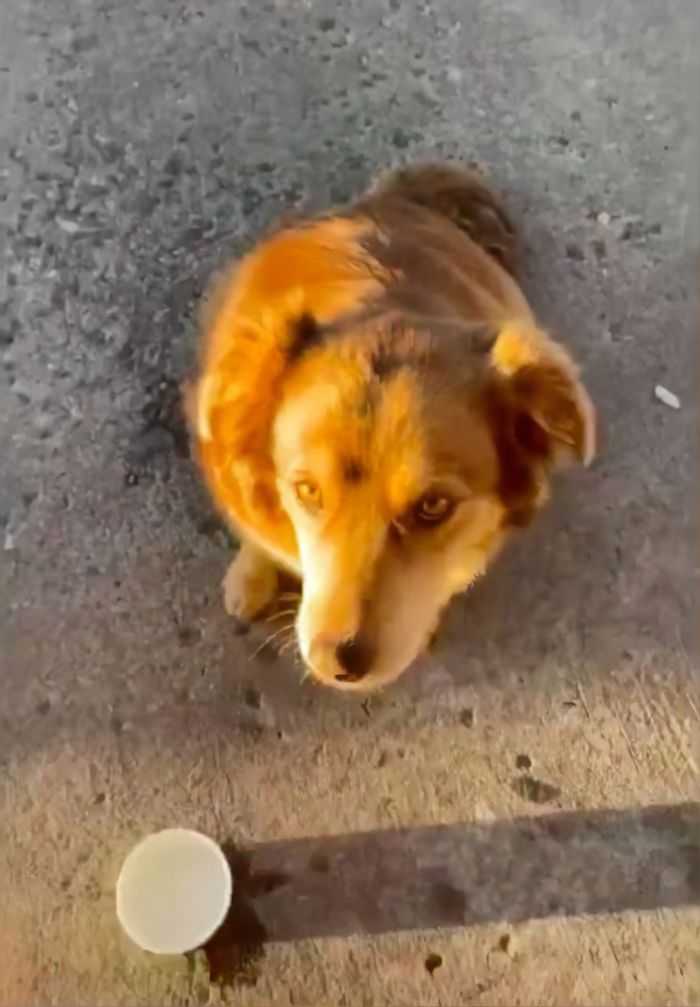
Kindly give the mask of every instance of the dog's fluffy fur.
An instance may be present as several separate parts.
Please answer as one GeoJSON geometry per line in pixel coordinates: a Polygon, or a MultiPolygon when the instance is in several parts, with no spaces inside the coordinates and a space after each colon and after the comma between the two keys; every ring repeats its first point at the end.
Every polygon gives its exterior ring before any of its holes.
{"type": "Polygon", "coordinates": [[[246,619],[256,617],[275,599],[280,567],[301,578],[303,592],[296,624],[297,644],[308,669],[321,682],[346,690],[368,690],[397,679],[426,645],[447,602],[484,571],[513,528],[526,525],[548,497],[548,473],[566,458],[589,463],[594,451],[594,410],[568,353],[539,328],[515,278],[518,243],[504,208],[479,174],[453,166],[426,166],[393,171],[353,206],[281,229],[265,240],[215,287],[206,312],[200,374],[188,397],[198,459],[215,502],[244,542],[223,583],[228,611],[246,619]]]}

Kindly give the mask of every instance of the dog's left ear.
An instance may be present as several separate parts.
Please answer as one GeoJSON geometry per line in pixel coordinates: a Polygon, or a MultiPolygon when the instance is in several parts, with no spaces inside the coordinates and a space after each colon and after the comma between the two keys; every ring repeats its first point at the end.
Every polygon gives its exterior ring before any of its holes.
{"type": "Polygon", "coordinates": [[[596,442],[596,425],[595,410],[588,394],[579,379],[576,366],[565,350],[535,326],[524,323],[512,323],[504,326],[499,332],[491,351],[491,364],[505,393],[511,415],[512,435],[528,457],[552,464],[577,461],[589,466],[594,457],[596,442]]]}

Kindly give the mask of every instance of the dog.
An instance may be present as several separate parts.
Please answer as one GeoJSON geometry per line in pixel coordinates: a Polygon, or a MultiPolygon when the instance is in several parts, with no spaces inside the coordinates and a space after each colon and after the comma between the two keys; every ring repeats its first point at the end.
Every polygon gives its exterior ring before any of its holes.
{"type": "Polygon", "coordinates": [[[551,472],[565,462],[591,463],[595,447],[595,410],[569,353],[539,326],[516,278],[519,241],[503,204],[479,171],[453,164],[428,164],[391,171],[353,204],[275,230],[217,282],[205,308],[199,372],[187,395],[196,456],[215,504],[243,542],[223,582],[226,610],[244,621],[255,619],[275,600],[283,570],[302,582],[295,631],[299,652],[312,678],[340,690],[370,691],[396,680],[429,643],[449,600],[481,576],[513,532],[527,525],[548,499],[551,472]]]}

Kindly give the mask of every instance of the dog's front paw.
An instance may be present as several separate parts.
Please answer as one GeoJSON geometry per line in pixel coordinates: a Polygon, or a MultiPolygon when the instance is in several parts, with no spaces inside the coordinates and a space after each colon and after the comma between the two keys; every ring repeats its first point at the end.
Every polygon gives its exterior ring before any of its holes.
{"type": "Polygon", "coordinates": [[[222,583],[224,605],[228,614],[244,622],[254,620],[274,599],[278,590],[278,572],[275,566],[264,556],[251,546],[244,544],[228,569],[222,583]]]}

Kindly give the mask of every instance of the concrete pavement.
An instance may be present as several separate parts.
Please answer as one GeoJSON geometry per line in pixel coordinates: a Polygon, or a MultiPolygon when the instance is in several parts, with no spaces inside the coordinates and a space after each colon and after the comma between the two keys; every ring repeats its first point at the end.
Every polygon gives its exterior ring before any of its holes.
{"type": "Polygon", "coordinates": [[[6,0],[0,11],[0,222],[6,255],[0,288],[0,1007],[183,1005],[226,1001],[249,1005],[620,1005],[700,1004],[699,672],[696,642],[697,548],[690,505],[699,420],[692,307],[697,271],[689,95],[696,19],[693,1],[473,0],[243,3],[158,0],[6,0]],[[435,155],[474,158],[492,170],[527,238],[527,289],[545,321],[574,347],[603,420],[603,450],[591,471],[562,478],[553,508],[450,613],[436,650],[394,688],[365,702],[300,684],[298,669],[263,648],[264,629],[238,636],[221,608],[218,585],[231,552],[188,459],[175,386],[193,358],[197,300],[208,277],[286,209],[346,198],[389,163],[435,155]],[[120,860],[138,836],[169,824],[201,828],[228,845],[239,884],[235,912],[209,954],[163,962],[136,953],[116,929],[113,886],[120,860]],[[678,411],[654,397],[657,383],[679,396],[678,411]]]}

